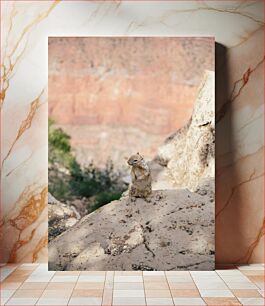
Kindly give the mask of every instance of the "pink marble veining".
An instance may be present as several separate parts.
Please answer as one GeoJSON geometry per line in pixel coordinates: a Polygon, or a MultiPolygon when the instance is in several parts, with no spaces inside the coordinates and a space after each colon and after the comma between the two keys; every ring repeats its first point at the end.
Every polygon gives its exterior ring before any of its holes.
{"type": "Polygon", "coordinates": [[[1,262],[24,262],[47,261],[47,214],[46,205],[47,183],[47,61],[48,36],[149,35],[194,35],[209,35],[216,37],[218,58],[217,79],[220,87],[217,91],[217,136],[216,227],[216,259],[219,263],[223,262],[250,263],[263,261],[264,239],[263,184],[264,177],[263,156],[263,113],[264,47],[263,40],[264,28],[263,1],[244,1],[166,1],[162,4],[150,1],[141,4],[137,1],[65,1],[9,1],[1,2],[1,133],[1,222],[2,232],[1,262]]]}

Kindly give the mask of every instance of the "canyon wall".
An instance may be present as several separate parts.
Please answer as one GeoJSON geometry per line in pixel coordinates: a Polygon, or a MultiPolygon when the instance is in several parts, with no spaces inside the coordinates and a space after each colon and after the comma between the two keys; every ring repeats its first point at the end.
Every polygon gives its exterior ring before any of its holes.
{"type": "Polygon", "coordinates": [[[136,153],[130,151],[136,149],[147,157],[151,158],[159,145],[168,134],[183,126],[190,117],[193,107],[195,97],[205,69],[214,70],[214,39],[210,37],[203,38],[185,37],[162,38],[156,37],[100,37],[85,37],[69,38],[51,37],[49,41],[49,116],[71,136],[78,158],[82,163],[86,163],[93,158],[96,163],[101,164],[109,157],[117,163],[127,154],[136,153]]]}

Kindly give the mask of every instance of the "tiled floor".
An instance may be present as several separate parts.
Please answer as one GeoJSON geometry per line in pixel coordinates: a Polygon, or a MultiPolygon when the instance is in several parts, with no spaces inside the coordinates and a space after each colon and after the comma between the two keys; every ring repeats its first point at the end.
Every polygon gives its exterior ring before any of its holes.
{"type": "Polygon", "coordinates": [[[165,305],[264,305],[264,265],[260,264],[250,265],[218,267],[217,271],[177,271],[161,272],[157,271],[105,272],[55,272],[47,271],[47,264],[25,264],[19,265],[9,264],[1,266],[1,305],[101,305],[146,305],[150,306],[165,305]]]}

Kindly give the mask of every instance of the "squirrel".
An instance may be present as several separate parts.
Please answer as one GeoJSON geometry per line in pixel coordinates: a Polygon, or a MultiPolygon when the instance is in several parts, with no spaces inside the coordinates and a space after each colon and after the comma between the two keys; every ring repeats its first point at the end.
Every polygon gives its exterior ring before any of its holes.
{"type": "Polygon", "coordinates": [[[132,181],[129,188],[129,196],[132,197],[145,198],[151,194],[152,190],[152,186],[151,171],[149,167],[142,156],[138,153],[136,154],[131,156],[127,161],[130,166],[132,166],[131,171],[131,179],[132,181]]]}

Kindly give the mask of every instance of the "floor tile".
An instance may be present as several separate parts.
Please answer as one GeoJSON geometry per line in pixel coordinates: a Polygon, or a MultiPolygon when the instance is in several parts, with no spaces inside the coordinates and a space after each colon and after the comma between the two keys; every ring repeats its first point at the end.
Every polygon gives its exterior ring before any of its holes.
{"type": "Polygon", "coordinates": [[[19,267],[10,274],[10,276],[28,276],[33,273],[33,269],[24,269],[19,266],[19,267]]]}
{"type": "Polygon", "coordinates": [[[203,297],[234,297],[233,293],[229,290],[212,290],[207,289],[203,290],[200,290],[200,295],[203,297]]]}
{"type": "Polygon", "coordinates": [[[120,297],[129,297],[127,298],[136,297],[145,297],[145,295],[144,290],[113,290],[113,298],[120,297]]]}
{"type": "Polygon", "coordinates": [[[71,296],[72,290],[44,290],[41,296],[41,298],[69,298],[71,296]]]}
{"type": "Polygon", "coordinates": [[[55,275],[56,271],[48,271],[46,267],[45,269],[45,267],[40,265],[40,266],[37,267],[32,273],[32,275],[55,275]]]}
{"type": "Polygon", "coordinates": [[[76,298],[71,298],[69,301],[68,305],[79,305],[77,306],[85,305],[87,306],[92,305],[94,306],[101,305],[102,301],[102,298],[85,297],[82,298],[80,297],[76,298]]]}
{"type": "Polygon", "coordinates": [[[142,282],[143,280],[142,276],[116,276],[115,274],[114,278],[114,282],[142,282]]]}
{"type": "Polygon", "coordinates": [[[169,282],[191,282],[194,280],[190,277],[192,276],[186,275],[182,275],[184,276],[167,276],[168,283],[169,282]]]}
{"type": "Polygon", "coordinates": [[[145,298],[139,297],[130,297],[132,298],[124,297],[113,297],[113,306],[119,305],[122,306],[131,305],[135,306],[142,305],[146,305],[146,303],[145,298]]]}
{"type": "Polygon", "coordinates": [[[252,282],[264,282],[264,276],[260,275],[252,275],[254,276],[249,275],[248,277],[247,275],[247,279],[252,282]]]}
{"type": "Polygon", "coordinates": [[[226,282],[250,282],[250,280],[248,279],[249,278],[243,275],[238,275],[234,276],[230,275],[222,275],[221,278],[226,282]]]}
{"type": "Polygon", "coordinates": [[[30,270],[35,270],[39,265],[35,263],[26,263],[19,265],[20,270],[21,269],[30,270]]]}
{"type": "Polygon", "coordinates": [[[79,282],[81,283],[76,283],[75,289],[102,289],[104,288],[104,283],[100,283],[84,282],[79,282]]]}
{"type": "Polygon", "coordinates": [[[105,275],[80,275],[78,279],[78,282],[104,282],[105,280],[105,275]]]}
{"type": "Polygon", "coordinates": [[[233,294],[237,297],[243,298],[246,297],[252,298],[253,297],[261,297],[261,293],[257,290],[253,289],[239,289],[235,290],[232,290],[233,294]]]}
{"type": "Polygon", "coordinates": [[[5,282],[5,281],[1,283],[1,290],[5,289],[14,290],[18,289],[22,284],[23,283],[17,282],[5,282]]]}
{"type": "Polygon", "coordinates": [[[103,293],[103,289],[74,289],[72,295],[72,297],[102,297],[103,293]]]}
{"type": "Polygon", "coordinates": [[[49,283],[47,282],[34,282],[36,283],[32,282],[33,283],[29,282],[24,282],[20,287],[19,289],[36,290],[43,290],[47,287],[49,283]]]}
{"type": "Polygon", "coordinates": [[[169,283],[169,286],[171,290],[178,289],[197,289],[196,285],[194,284],[196,283],[191,282],[193,283],[181,283],[175,282],[177,283],[169,283]]]}
{"type": "Polygon", "coordinates": [[[191,306],[189,305],[206,305],[202,298],[174,298],[173,301],[174,299],[174,304],[176,305],[180,305],[182,306],[187,305],[191,306]]]}
{"type": "Polygon", "coordinates": [[[5,279],[4,281],[7,282],[19,282],[21,283],[25,281],[28,277],[28,276],[23,275],[19,274],[21,275],[17,274],[18,275],[13,274],[14,272],[11,274],[6,278],[5,279]]]}
{"type": "Polygon", "coordinates": [[[0,305],[5,305],[6,303],[9,299],[8,297],[2,297],[1,295],[0,300],[0,305]]]}
{"type": "Polygon", "coordinates": [[[49,271],[45,269],[41,266],[40,266],[34,270],[31,275],[34,276],[54,276],[56,272],[54,271],[49,271]]]}
{"type": "Polygon", "coordinates": [[[155,276],[159,275],[160,276],[164,276],[165,274],[165,272],[163,271],[143,271],[143,275],[146,276],[155,276]]]}
{"type": "Polygon", "coordinates": [[[111,281],[105,281],[104,285],[104,289],[113,289],[114,285],[115,284],[111,281]]]}
{"type": "Polygon", "coordinates": [[[190,272],[188,271],[165,271],[166,276],[183,276],[187,275],[191,276],[190,272]]]}
{"type": "Polygon", "coordinates": [[[36,305],[48,305],[52,306],[56,305],[61,306],[68,305],[69,298],[40,298],[37,303],[36,305]]]}
{"type": "Polygon", "coordinates": [[[39,268],[44,268],[42,269],[48,270],[48,263],[40,263],[39,266],[39,268]]]}
{"type": "Polygon", "coordinates": [[[113,292],[112,290],[104,289],[102,301],[102,306],[111,306],[112,304],[112,300],[113,292]]]}
{"type": "Polygon", "coordinates": [[[167,282],[167,280],[165,276],[159,275],[156,275],[152,276],[144,276],[143,278],[144,282],[167,282]]]}
{"type": "Polygon", "coordinates": [[[161,297],[162,298],[169,298],[171,297],[171,293],[170,290],[155,290],[147,289],[149,290],[145,290],[145,296],[149,298],[161,297]]]}
{"type": "Polygon", "coordinates": [[[258,290],[258,291],[262,297],[265,297],[264,290],[258,290]]]}
{"type": "Polygon", "coordinates": [[[223,282],[195,282],[196,286],[201,290],[206,289],[204,290],[209,289],[224,290],[228,289],[225,283],[223,282]]]}
{"type": "Polygon", "coordinates": [[[161,290],[165,290],[169,288],[167,282],[148,282],[144,283],[144,285],[145,289],[150,289],[161,290]]]}
{"type": "Polygon", "coordinates": [[[192,276],[193,277],[203,277],[216,276],[216,272],[214,271],[190,271],[190,273],[192,276]]]}
{"type": "Polygon", "coordinates": [[[6,265],[1,268],[1,272],[5,271],[5,279],[1,284],[1,303],[7,303],[7,305],[67,305],[68,301],[70,305],[96,305],[111,306],[113,301],[113,306],[142,305],[154,306],[159,305],[173,305],[173,299],[176,305],[218,305],[240,305],[239,299],[243,305],[264,305],[264,274],[264,265],[241,265],[239,269],[231,268],[220,268],[216,271],[134,271],[81,271],[47,271],[47,264],[23,264],[21,265],[6,265]]]}
{"type": "Polygon", "coordinates": [[[54,273],[56,274],[54,275],[67,276],[78,276],[82,273],[79,271],[58,271],[54,273]]]}
{"type": "Polygon", "coordinates": [[[261,305],[265,306],[264,305],[264,298],[238,298],[242,305],[249,305],[247,306],[254,305],[252,306],[261,305]]]}
{"type": "Polygon", "coordinates": [[[114,279],[114,277],[115,271],[106,271],[106,276],[105,274],[106,279],[114,279]]]}
{"type": "Polygon", "coordinates": [[[53,275],[46,275],[42,276],[36,275],[32,275],[28,277],[25,282],[48,282],[52,279],[53,275]]]}
{"type": "Polygon", "coordinates": [[[0,305],[4,305],[12,296],[14,294],[15,290],[1,290],[0,295],[0,305]]]}
{"type": "Polygon", "coordinates": [[[61,282],[50,282],[45,289],[50,290],[70,290],[74,288],[76,284],[76,282],[69,282],[65,283],[61,282]]]}
{"type": "Polygon", "coordinates": [[[226,286],[227,285],[229,289],[258,289],[258,287],[254,284],[250,282],[226,282],[226,286]]]}
{"type": "Polygon", "coordinates": [[[18,290],[14,293],[13,298],[39,298],[42,294],[43,290],[38,289],[22,290],[20,289],[18,290]]]}
{"type": "Polygon", "coordinates": [[[235,264],[220,264],[216,263],[215,267],[215,271],[221,269],[232,269],[236,268],[235,264]]]}
{"type": "Polygon", "coordinates": [[[115,276],[142,276],[143,274],[143,272],[141,271],[115,271],[115,276]]]}
{"type": "Polygon", "coordinates": [[[0,295],[1,297],[6,298],[10,298],[15,292],[15,290],[1,290],[0,295]]]}
{"type": "Polygon", "coordinates": [[[107,273],[112,272],[114,273],[114,271],[82,271],[81,270],[80,275],[91,275],[89,276],[93,275],[98,276],[100,275],[105,276],[107,273]]]}
{"type": "Polygon", "coordinates": [[[237,269],[228,269],[224,270],[216,270],[216,273],[221,276],[227,275],[227,276],[231,275],[229,276],[238,276],[245,275],[242,272],[237,269]]]}
{"type": "Polygon", "coordinates": [[[170,305],[174,306],[174,304],[172,298],[146,298],[146,301],[147,305],[154,306],[159,305],[163,305],[170,306],[170,305]]]}
{"type": "Polygon", "coordinates": [[[214,274],[216,275],[208,275],[210,276],[205,275],[199,276],[201,275],[192,276],[192,279],[195,281],[222,281],[221,275],[220,277],[218,274],[214,274]]]}
{"type": "Polygon", "coordinates": [[[205,297],[204,300],[207,304],[208,305],[217,306],[226,305],[224,306],[233,305],[241,305],[237,298],[232,298],[224,297],[226,298],[218,297],[205,297]]]}
{"type": "Polygon", "coordinates": [[[110,276],[107,275],[105,280],[104,287],[106,289],[113,289],[114,283],[113,278],[114,277],[110,276]]]}
{"type": "Polygon", "coordinates": [[[255,282],[255,284],[259,289],[264,290],[265,285],[264,282],[255,282]]]}
{"type": "Polygon", "coordinates": [[[58,275],[54,276],[51,280],[51,282],[73,282],[77,281],[78,277],[79,276],[61,276],[58,275]]]}
{"type": "Polygon", "coordinates": [[[263,264],[252,264],[250,265],[237,265],[237,267],[238,269],[243,271],[244,270],[263,270],[264,272],[264,266],[261,265],[263,264]]]}
{"type": "Polygon", "coordinates": [[[114,271],[108,271],[106,274],[105,278],[104,289],[113,289],[114,283],[114,271]]]}
{"type": "Polygon", "coordinates": [[[14,266],[10,267],[5,266],[1,268],[0,273],[0,281],[2,281],[8,277],[16,268],[18,266],[14,266]]]}
{"type": "Polygon", "coordinates": [[[242,270],[240,273],[242,272],[244,275],[249,276],[263,276],[264,278],[264,270],[242,270]]]}
{"type": "Polygon", "coordinates": [[[144,284],[143,282],[133,283],[121,283],[115,282],[114,285],[114,289],[117,290],[137,290],[144,289],[144,284]]]}
{"type": "Polygon", "coordinates": [[[180,297],[178,298],[193,297],[200,297],[199,291],[196,289],[173,289],[175,290],[171,290],[171,293],[174,298],[180,297]]]}
{"type": "Polygon", "coordinates": [[[10,298],[6,304],[7,305],[15,305],[17,306],[24,305],[28,306],[35,305],[38,299],[39,298],[11,298],[11,300],[10,298]]]}

